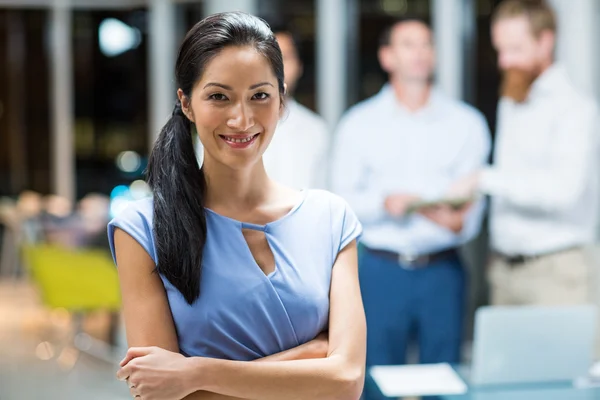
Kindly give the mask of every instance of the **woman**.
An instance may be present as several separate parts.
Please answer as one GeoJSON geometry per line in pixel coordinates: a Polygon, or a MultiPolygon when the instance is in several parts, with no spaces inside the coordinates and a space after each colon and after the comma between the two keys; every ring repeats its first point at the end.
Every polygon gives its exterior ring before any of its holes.
{"type": "Polygon", "coordinates": [[[294,191],[268,179],[261,160],[283,111],[285,90],[281,52],[273,35],[264,21],[241,12],[212,15],[192,28],[182,43],[176,65],[178,103],[156,142],[148,165],[148,181],[153,190],[153,200],[137,201],[109,224],[109,236],[120,278],[127,335],[130,348],[117,375],[128,382],[132,396],[147,399],[357,399],[362,391],[365,357],[365,323],[358,282],[356,240],[362,228],[344,201],[326,191],[294,191]],[[192,144],[192,123],[204,147],[203,169],[198,168],[192,144]]]}

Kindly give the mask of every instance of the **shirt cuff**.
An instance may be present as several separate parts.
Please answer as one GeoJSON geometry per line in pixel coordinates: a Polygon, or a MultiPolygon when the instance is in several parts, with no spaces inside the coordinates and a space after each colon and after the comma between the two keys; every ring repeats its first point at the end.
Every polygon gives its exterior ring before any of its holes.
{"type": "Polygon", "coordinates": [[[487,167],[482,169],[481,173],[480,173],[478,189],[480,193],[493,196],[499,196],[505,194],[507,190],[506,184],[504,179],[502,179],[502,174],[496,169],[492,167],[487,167]]]}

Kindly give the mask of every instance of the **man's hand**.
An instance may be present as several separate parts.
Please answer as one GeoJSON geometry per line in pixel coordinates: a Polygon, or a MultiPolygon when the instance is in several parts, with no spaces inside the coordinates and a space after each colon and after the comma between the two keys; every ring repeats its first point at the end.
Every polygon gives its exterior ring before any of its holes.
{"type": "Polygon", "coordinates": [[[395,217],[399,217],[405,214],[409,206],[413,203],[420,200],[420,197],[410,194],[393,194],[388,196],[385,200],[384,205],[386,210],[390,215],[395,217]]]}
{"type": "Polygon", "coordinates": [[[459,179],[452,184],[446,193],[444,197],[451,198],[469,198],[474,196],[478,188],[480,179],[481,171],[476,171],[459,179]]]}
{"type": "Polygon", "coordinates": [[[433,222],[452,231],[452,232],[457,233],[461,231],[463,227],[465,217],[471,207],[471,203],[469,203],[460,208],[456,208],[446,205],[436,206],[422,209],[417,212],[429,219],[433,222]]]}

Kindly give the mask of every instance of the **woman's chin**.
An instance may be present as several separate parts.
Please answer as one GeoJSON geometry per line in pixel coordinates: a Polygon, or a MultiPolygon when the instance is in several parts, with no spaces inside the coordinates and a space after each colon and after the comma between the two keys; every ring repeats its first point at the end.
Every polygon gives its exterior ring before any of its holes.
{"type": "Polygon", "coordinates": [[[248,152],[245,154],[238,154],[240,153],[232,154],[230,153],[222,157],[221,164],[225,165],[231,169],[236,170],[241,170],[250,169],[256,166],[257,163],[261,160],[261,156],[262,152],[248,152]]]}

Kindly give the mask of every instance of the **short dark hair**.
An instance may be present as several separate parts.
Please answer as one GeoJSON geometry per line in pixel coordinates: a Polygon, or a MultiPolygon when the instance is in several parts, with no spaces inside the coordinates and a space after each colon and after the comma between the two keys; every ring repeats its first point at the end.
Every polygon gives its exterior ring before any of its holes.
{"type": "Polygon", "coordinates": [[[555,12],[549,4],[543,0],[505,0],[494,9],[492,16],[492,26],[502,19],[513,18],[523,16],[527,18],[530,24],[532,33],[537,39],[545,31],[550,31],[556,34],[557,28],[557,24],[555,12]]]}
{"type": "Polygon", "coordinates": [[[423,24],[431,30],[431,26],[430,22],[426,19],[419,16],[410,15],[394,19],[393,21],[384,28],[380,35],[379,42],[379,46],[382,47],[390,45],[392,32],[395,27],[401,24],[409,22],[418,22],[423,24]]]}
{"type": "Polygon", "coordinates": [[[289,21],[275,20],[271,21],[267,20],[272,32],[276,35],[279,34],[285,34],[290,36],[291,38],[297,53],[299,57],[302,50],[301,36],[298,30],[293,23],[294,22],[289,21]]]}

